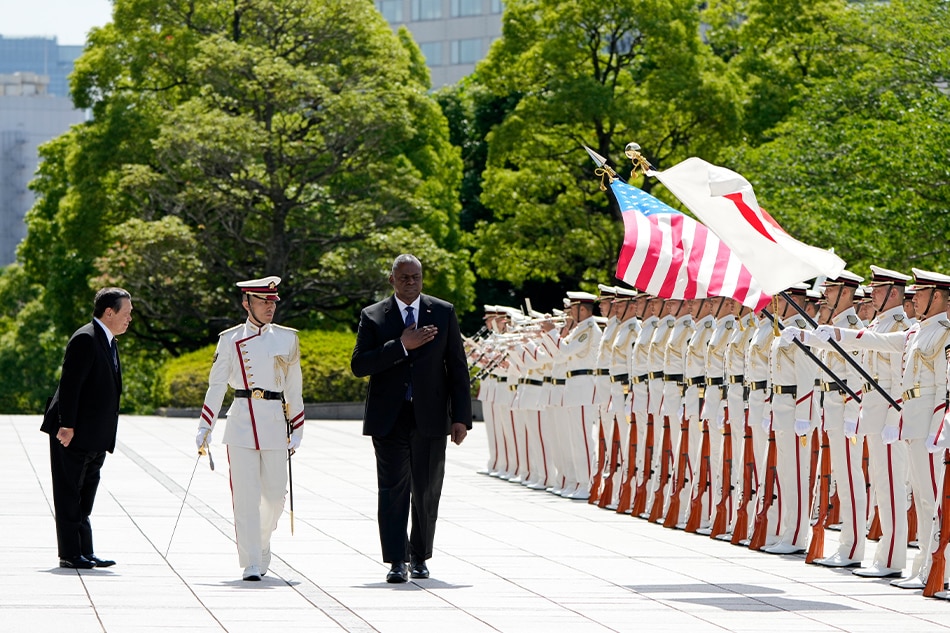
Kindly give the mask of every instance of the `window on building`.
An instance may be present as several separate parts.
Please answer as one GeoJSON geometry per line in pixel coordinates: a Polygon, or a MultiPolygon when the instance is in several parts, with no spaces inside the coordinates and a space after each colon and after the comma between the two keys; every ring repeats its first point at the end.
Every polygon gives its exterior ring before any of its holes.
{"type": "Polygon", "coordinates": [[[443,66],[442,46],[442,42],[430,42],[428,43],[421,43],[419,46],[428,66],[443,66]]]}
{"type": "Polygon", "coordinates": [[[478,62],[482,57],[482,42],[480,38],[473,39],[453,40],[451,43],[451,64],[472,64],[478,62]]]}
{"type": "Polygon", "coordinates": [[[415,21],[442,19],[442,0],[412,0],[412,20],[415,21]]]}
{"type": "Polygon", "coordinates": [[[403,0],[377,0],[376,4],[377,8],[385,19],[389,22],[403,22],[403,0]]]}
{"type": "Polygon", "coordinates": [[[491,14],[499,14],[503,12],[503,4],[502,0],[491,0],[491,14]]]}
{"type": "Polygon", "coordinates": [[[461,17],[482,15],[483,11],[483,0],[451,0],[451,17],[461,17]]]}

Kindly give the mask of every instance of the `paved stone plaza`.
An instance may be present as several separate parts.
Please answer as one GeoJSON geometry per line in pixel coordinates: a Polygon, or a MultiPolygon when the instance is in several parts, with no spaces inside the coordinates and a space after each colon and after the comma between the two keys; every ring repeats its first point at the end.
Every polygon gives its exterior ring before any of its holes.
{"type": "MultiPolygon", "coordinates": [[[[194,420],[180,418],[122,417],[117,450],[107,458],[93,518],[97,555],[117,560],[116,567],[80,572],[58,568],[51,500],[47,436],[39,432],[40,416],[0,416],[2,503],[0,507],[0,559],[6,563],[0,582],[0,630],[14,632],[279,631],[283,633],[337,631],[401,633],[416,631],[485,632],[727,631],[748,632],[900,631],[904,633],[950,630],[950,603],[891,587],[886,580],[861,580],[848,572],[805,565],[803,556],[777,557],[656,525],[477,474],[488,456],[483,425],[479,422],[462,447],[450,446],[431,578],[392,586],[383,581],[389,566],[381,563],[375,519],[375,470],[372,447],[357,421],[308,421],[302,447],[293,460],[295,535],[286,511],[273,541],[274,563],[262,583],[242,582],[234,541],[225,446],[212,445],[216,471],[210,472],[206,457],[200,460],[172,541],[172,534],[196,460],[194,420]]],[[[826,552],[836,547],[833,531],[828,533],[826,552]]]]}

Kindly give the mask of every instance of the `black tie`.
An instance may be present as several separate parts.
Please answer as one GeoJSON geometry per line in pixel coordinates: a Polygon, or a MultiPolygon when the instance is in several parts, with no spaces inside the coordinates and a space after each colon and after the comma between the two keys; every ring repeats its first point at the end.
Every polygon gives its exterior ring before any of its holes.
{"type": "MultiPolygon", "coordinates": [[[[412,327],[415,323],[415,319],[413,314],[414,308],[411,306],[407,306],[406,310],[405,327],[412,327]]],[[[411,401],[412,399],[412,391],[411,378],[410,383],[406,391],[405,399],[411,401]]]]}
{"type": "Polygon", "coordinates": [[[118,372],[119,367],[118,360],[117,341],[114,336],[111,341],[111,345],[112,357],[114,365],[115,371],[118,372]]]}

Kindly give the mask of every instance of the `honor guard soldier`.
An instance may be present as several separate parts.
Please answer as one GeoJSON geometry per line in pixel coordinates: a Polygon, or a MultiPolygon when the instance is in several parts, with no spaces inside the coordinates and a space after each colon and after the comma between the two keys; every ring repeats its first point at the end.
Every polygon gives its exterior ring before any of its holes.
{"type": "MultiPolygon", "coordinates": [[[[771,400],[770,358],[771,344],[774,337],[772,322],[766,317],[762,315],[751,337],[745,360],[745,377],[748,390],[748,423],[752,431],[755,468],[753,482],[756,495],[752,503],[752,508],[757,508],[763,504],[763,496],[765,492],[766,468],[771,422],[771,400]]],[[[777,541],[780,528],[777,524],[778,512],[778,504],[772,502],[766,515],[769,529],[765,545],[772,545],[777,541]]],[[[750,515],[757,514],[750,511],[750,515]]]]}
{"type": "Polygon", "coordinates": [[[299,447],[303,432],[304,414],[299,342],[296,331],[273,323],[278,294],[279,277],[271,276],[237,283],[243,294],[242,304],[248,315],[246,322],[220,333],[209,377],[209,386],[203,403],[196,442],[200,450],[210,443],[212,431],[228,387],[235,389],[233,403],[228,410],[223,442],[227,447],[239,565],[244,568],[243,580],[258,582],[267,571],[271,560],[270,540],[283,510],[288,481],[287,461],[290,454],[299,447]]]}
{"type": "Polygon", "coordinates": [[[716,326],[716,319],[713,313],[717,305],[721,305],[719,298],[694,299],[695,310],[693,331],[688,340],[684,361],[684,413],[689,429],[689,462],[693,476],[688,486],[689,502],[685,511],[689,518],[694,501],[699,504],[698,524],[693,527],[687,519],[687,530],[709,528],[709,514],[712,505],[709,430],[707,422],[701,415],[705,400],[708,345],[716,326]],[[706,488],[700,489],[702,483],[706,488]]]}
{"type": "Polygon", "coordinates": [[[667,343],[675,325],[678,312],[683,302],[679,300],[668,299],[663,301],[659,321],[650,342],[648,369],[649,414],[654,417],[654,444],[652,454],[653,464],[643,466],[651,480],[647,487],[646,505],[643,518],[662,517],[663,496],[666,492],[663,488],[663,482],[670,474],[671,464],[668,456],[664,456],[664,445],[668,445],[672,440],[671,431],[674,423],[678,426],[679,420],[670,420],[663,407],[665,386],[664,373],[664,356],[667,343]],[[653,511],[654,506],[658,508],[658,512],[653,511]]]}
{"type": "MultiPolygon", "coordinates": [[[[778,484],[778,498],[781,521],[778,542],[763,549],[771,554],[792,554],[804,551],[807,544],[808,532],[810,483],[809,479],[810,449],[806,443],[812,432],[812,396],[816,374],[816,367],[803,351],[791,342],[790,338],[783,336],[773,339],[770,355],[770,371],[772,391],[771,407],[772,411],[771,429],[774,433],[778,484]]],[[[806,326],[805,319],[782,297],[777,299],[778,307],[776,317],[781,318],[785,328],[806,326]]],[[[798,284],[787,290],[787,295],[804,303],[807,299],[807,285],[798,284]]]]}
{"type": "MultiPolygon", "coordinates": [[[[865,385],[857,431],[859,436],[864,436],[868,449],[868,475],[877,503],[877,514],[881,531],[871,565],[852,571],[857,576],[873,578],[899,577],[906,563],[908,530],[907,513],[907,448],[904,442],[884,444],[881,434],[886,422],[895,427],[899,425],[900,412],[889,404],[881,393],[869,385],[865,385]]],[[[884,333],[905,332],[909,327],[903,307],[904,288],[911,277],[902,273],[872,265],[868,299],[876,316],[867,327],[867,332],[884,333]]],[[[901,385],[902,353],[863,350],[862,366],[887,394],[898,394],[901,385]]],[[[842,347],[851,348],[843,341],[842,347]]]]}
{"type": "Polygon", "coordinates": [[[592,435],[597,419],[597,410],[595,400],[595,365],[602,333],[594,318],[593,307],[597,297],[590,293],[579,291],[568,291],[571,318],[575,325],[559,346],[567,361],[567,380],[564,393],[564,406],[568,417],[566,443],[571,455],[576,481],[569,482],[560,495],[571,499],[584,500],[588,499],[593,476],[594,444],[596,437],[592,435]]]}
{"type": "Polygon", "coordinates": [[[620,304],[615,304],[616,292],[614,287],[603,284],[598,285],[599,297],[597,302],[601,317],[596,321],[603,327],[594,363],[595,383],[594,399],[596,410],[592,437],[596,447],[595,466],[591,492],[588,503],[598,503],[603,484],[603,477],[606,470],[613,429],[613,415],[611,411],[611,395],[610,368],[612,361],[613,341],[620,323],[618,315],[620,304]]]}
{"type": "MultiPolygon", "coordinates": [[[[636,475],[632,481],[631,501],[630,512],[636,516],[644,512],[646,508],[648,489],[655,462],[655,444],[662,431],[661,425],[656,422],[661,419],[655,416],[659,404],[651,410],[650,403],[650,359],[652,340],[660,322],[659,314],[663,306],[663,299],[641,294],[644,298],[644,307],[640,315],[640,329],[631,351],[629,368],[630,382],[630,403],[631,413],[636,423],[637,438],[636,455],[630,458],[628,466],[636,468],[636,475]]],[[[618,511],[626,512],[628,508],[618,507],[618,511]]]]}
{"type": "Polygon", "coordinates": [[[750,308],[743,307],[730,337],[725,357],[726,394],[725,396],[733,443],[733,455],[732,478],[735,502],[731,521],[727,533],[732,533],[734,542],[739,542],[749,534],[750,524],[745,520],[742,525],[736,525],[740,518],[747,519],[755,515],[749,506],[754,498],[752,489],[756,480],[754,451],[752,447],[752,430],[748,413],[748,389],[745,383],[745,363],[746,353],[758,324],[758,319],[750,308]],[[750,450],[746,455],[747,444],[750,450]]]}
{"type": "Polygon", "coordinates": [[[682,433],[686,433],[686,442],[688,446],[688,427],[684,409],[685,383],[684,375],[687,347],[694,330],[694,310],[698,310],[699,302],[691,300],[681,300],[676,315],[676,320],[664,351],[663,372],[664,385],[662,406],[666,417],[670,420],[670,437],[673,454],[672,471],[674,475],[666,495],[666,502],[664,516],[664,525],[685,526],[686,514],[688,510],[690,490],[689,483],[692,479],[692,471],[688,456],[688,449],[683,451],[682,433]],[[674,494],[680,495],[676,516],[668,517],[670,505],[677,506],[670,503],[674,494]]]}
{"type": "MultiPolygon", "coordinates": [[[[838,551],[831,555],[815,560],[816,564],[829,567],[859,567],[864,555],[868,508],[867,485],[862,466],[864,441],[857,435],[859,404],[845,390],[828,375],[822,375],[820,382],[822,397],[823,427],[828,436],[832,471],[838,497],[841,522],[838,551]]],[[[826,280],[824,302],[831,310],[830,326],[838,329],[859,330],[863,325],[853,306],[854,295],[864,278],[844,269],[836,278],[826,280]]],[[[846,383],[856,395],[862,392],[863,382],[858,372],[842,356],[823,340],[798,327],[790,330],[785,336],[796,336],[806,344],[821,350],[820,357],[830,371],[846,383]]],[[[855,358],[860,352],[848,352],[855,358]]]]}
{"type": "Polygon", "coordinates": [[[611,422],[611,433],[605,437],[609,443],[600,506],[610,509],[617,509],[624,472],[634,464],[627,464],[628,457],[625,451],[630,439],[629,376],[629,358],[640,327],[637,307],[646,301],[642,298],[638,298],[636,290],[619,287],[614,287],[615,297],[612,307],[619,322],[610,347],[609,362],[609,374],[610,400],[607,413],[611,422]]]}
{"type": "Polygon", "coordinates": [[[886,445],[900,440],[907,444],[911,486],[915,503],[920,551],[915,557],[908,577],[891,581],[892,585],[908,589],[921,589],[926,586],[931,560],[930,544],[934,525],[933,517],[936,509],[936,495],[941,486],[944,465],[942,457],[936,457],[936,433],[943,419],[946,407],[947,379],[946,349],[950,342],[950,321],[947,317],[950,276],[914,268],[914,306],[918,319],[906,332],[878,333],[865,329],[856,331],[824,326],[815,335],[832,337],[863,349],[902,354],[903,368],[900,386],[902,414],[894,420],[888,416],[881,436],[886,445]]]}

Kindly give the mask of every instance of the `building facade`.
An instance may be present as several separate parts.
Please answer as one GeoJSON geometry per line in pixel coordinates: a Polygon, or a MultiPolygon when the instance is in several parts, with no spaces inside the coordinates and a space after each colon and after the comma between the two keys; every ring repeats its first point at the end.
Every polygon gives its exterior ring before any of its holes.
{"type": "Polygon", "coordinates": [[[34,178],[39,162],[38,149],[40,145],[67,131],[70,126],[85,120],[85,113],[74,108],[70,99],[64,96],[55,96],[47,93],[50,77],[27,73],[17,73],[9,75],[0,74],[0,267],[15,262],[16,247],[26,234],[24,216],[34,203],[34,193],[28,189],[29,182],[34,178]]]}
{"type": "Polygon", "coordinates": [[[48,77],[47,94],[58,97],[69,97],[68,75],[72,72],[75,60],[82,54],[83,45],[59,45],[56,38],[32,37],[4,37],[0,34],[0,74],[9,75],[16,73],[31,73],[48,77]]]}
{"type": "Polygon", "coordinates": [[[474,71],[476,64],[487,55],[491,43],[500,36],[503,0],[375,0],[376,7],[394,30],[404,26],[410,31],[425,57],[430,72],[433,89],[453,84],[474,71]]]}

